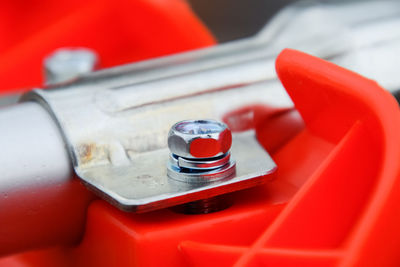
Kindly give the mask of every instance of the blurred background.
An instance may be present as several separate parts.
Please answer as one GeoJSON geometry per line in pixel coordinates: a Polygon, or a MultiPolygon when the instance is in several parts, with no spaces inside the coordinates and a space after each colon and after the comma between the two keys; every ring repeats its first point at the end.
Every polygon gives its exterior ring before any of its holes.
{"type": "MultiPolygon", "coordinates": [[[[237,0],[188,0],[191,6],[195,12],[212,32],[220,43],[251,36],[255,34],[264,27],[267,22],[281,9],[290,4],[299,1],[297,0],[281,0],[277,1],[259,0],[251,0],[247,1],[237,0]]],[[[329,1],[333,2],[334,0],[329,1]]]]}
{"type": "Polygon", "coordinates": [[[100,55],[100,67],[104,68],[180,52],[211,45],[214,41],[212,37],[199,33],[210,32],[218,43],[224,43],[256,35],[261,29],[265,29],[265,46],[276,54],[285,47],[295,48],[331,61],[342,66],[356,71],[379,82],[387,89],[394,91],[400,87],[400,82],[396,70],[399,66],[400,58],[400,2],[387,0],[354,0],[350,1],[324,0],[308,0],[303,1],[287,0],[274,1],[260,0],[242,1],[238,0],[136,1],[89,0],[84,2],[73,0],[62,2],[51,0],[23,0],[18,1],[3,1],[0,5],[0,92],[3,96],[0,100],[0,105],[16,101],[15,92],[23,92],[33,87],[42,87],[44,83],[42,65],[43,60],[57,48],[81,46],[93,49],[100,55]],[[191,12],[198,17],[199,22],[192,17],[191,12]]]}

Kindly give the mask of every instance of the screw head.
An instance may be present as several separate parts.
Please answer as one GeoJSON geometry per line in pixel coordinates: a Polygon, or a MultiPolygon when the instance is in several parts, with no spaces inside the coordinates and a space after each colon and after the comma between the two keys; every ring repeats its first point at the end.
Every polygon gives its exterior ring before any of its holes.
{"type": "Polygon", "coordinates": [[[92,50],[85,48],[60,48],[54,52],[44,59],[43,65],[45,74],[45,79],[47,84],[51,84],[63,82],[76,78],[81,75],[87,73],[91,72],[95,70],[98,64],[98,57],[96,53],[92,50]]]}
{"type": "Polygon", "coordinates": [[[223,155],[229,151],[232,143],[232,135],[226,124],[213,120],[186,120],[177,123],[171,127],[168,137],[168,145],[171,153],[181,157],[192,159],[200,159],[216,157],[223,155]]]}

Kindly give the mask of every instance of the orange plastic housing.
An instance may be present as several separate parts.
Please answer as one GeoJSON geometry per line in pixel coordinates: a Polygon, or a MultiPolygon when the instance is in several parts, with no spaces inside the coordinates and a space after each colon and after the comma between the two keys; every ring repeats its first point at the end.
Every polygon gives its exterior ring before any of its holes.
{"type": "Polygon", "coordinates": [[[260,143],[271,151],[278,168],[273,181],[263,186],[233,193],[234,205],[223,211],[201,215],[189,215],[179,214],[167,209],[139,215],[121,212],[100,199],[90,203],[83,239],[74,246],[61,246],[18,254],[0,259],[0,266],[225,266],[399,266],[400,226],[400,164],[400,119],[399,108],[393,97],[374,82],[323,60],[292,50],[285,50],[277,58],[276,67],[279,78],[294,102],[297,111],[288,109],[276,110],[262,106],[244,107],[245,112],[254,112],[254,120],[245,122],[247,128],[255,127],[260,143]]]}

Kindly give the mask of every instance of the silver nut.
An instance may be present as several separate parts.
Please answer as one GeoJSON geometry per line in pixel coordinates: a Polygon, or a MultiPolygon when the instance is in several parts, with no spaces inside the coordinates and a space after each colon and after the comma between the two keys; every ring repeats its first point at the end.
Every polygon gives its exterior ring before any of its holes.
{"type": "Polygon", "coordinates": [[[78,77],[83,74],[91,72],[95,70],[98,64],[98,57],[96,53],[92,50],[85,48],[60,48],[50,55],[44,60],[43,64],[45,75],[46,84],[53,84],[67,81],[78,77]]]}
{"type": "Polygon", "coordinates": [[[168,145],[171,153],[177,156],[192,159],[200,159],[217,157],[225,154],[230,150],[232,142],[232,135],[226,124],[212,120],[186,120],[177,123],[171,127],[168,137],[168,145]]]}

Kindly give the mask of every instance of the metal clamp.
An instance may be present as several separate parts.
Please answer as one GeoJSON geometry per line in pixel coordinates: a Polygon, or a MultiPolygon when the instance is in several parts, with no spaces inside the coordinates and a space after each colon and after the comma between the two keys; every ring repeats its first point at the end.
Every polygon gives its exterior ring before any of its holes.
{"type": "Polygon", "coordinates": [[[273,60],[268,50],[256,40],[245,43],[236,43],[211,49],[201,50],[170,57],[119,67],[84,75],[70,83],[56,84],[46,90],[35,90],[25,95],[22,101],[36,101],[42,104],[52,115],[61,130],[72,160],[75,171],[85,184],[103,198],[124,211],[143,212],[208,198],[253,186],[268,181],[266,175],[274,171],[276,166],[265,150],[260,146],[253,131],[232,133],[232,145],[229,156],[227,146],[217,148],[222,150],[209,158],[200,150],[189,151],[195,158],[182,154],[178,157],[171,156],[168,147],[168,133],[172,125],[181,120],[207,118],[219,121],[229,112],[250,104],[261,103],[288,106],[292,103],[275,79],[271,68],[273,60]],[[179,168],[202,168],[203,175],[210,174],[205,182],[202,176],[188,175],[183,180],[181,175],[174,177],[174,172],[167,173],[167,162],[179,168]],[[214,166],[218,166],[218,174],[211,170],[214,166]],[[196,158],[202,158],[199,163],[196,158]]]}

